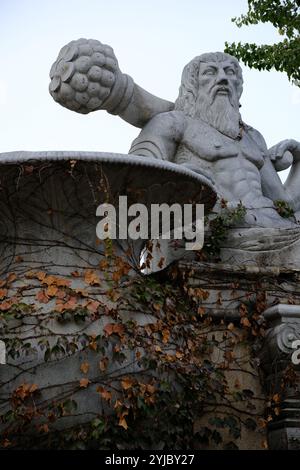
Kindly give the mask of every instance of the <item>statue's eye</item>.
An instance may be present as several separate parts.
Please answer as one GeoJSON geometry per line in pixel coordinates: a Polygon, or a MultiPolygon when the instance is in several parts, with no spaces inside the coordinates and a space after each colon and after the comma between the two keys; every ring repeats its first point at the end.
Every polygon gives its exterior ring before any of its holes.
{"type": "Polygon", "coordinates": [[[235,75],[235,70],[233,68],[230,68],[226,69],[226,74],[232,76],[230,75],[235,75]]]}
{"type": "Polygon", "coordinates": [[[215,69],[211,69],[213,68],[205,70],[203,74],[206,75],[215,75],[216,73],[215,69]]]}

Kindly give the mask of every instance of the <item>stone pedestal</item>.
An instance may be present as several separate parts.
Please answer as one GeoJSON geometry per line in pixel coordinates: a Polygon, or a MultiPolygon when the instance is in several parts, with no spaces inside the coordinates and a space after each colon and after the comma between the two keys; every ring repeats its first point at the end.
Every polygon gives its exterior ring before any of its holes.
{"type": "MultiPolygon", "coordinates": [[[[244,346],[248,349],[248,362],[256,371],[256,380],[251,385],[252,390],[259,391],[264,403],[261,409],[261,417],[268,431],[268,449],[300,449],[300,366],[294,363],[300,355],[296,353],[300,348],[296,341],[300,339],[300,295],[299,280],[300,270],[275,267],[252,267],[181,261],[179,264],[180,274],[185,279],[188,291],[205,314],[211,317],[215,322],[221,319],[225,325],[232,324],[238,329],[244,328],[249,334],[244,346]],[[205,292],[210,293],[203,298],[205,292]]],[[[256,444],[247,439],[244,448],[255,448],[256,444]]],[[[238,377],[243,377],[243,371],[239,370],[238,377]]]]}
{"type": "Polygon", "coordinates": [[[300,349],[300,342],[296,343],[300,338],[300,305],[289,305],[281,303],[266,310],[263,315],[267,323],[267,328],[266,335],[263,347],[260,353],[261,365],[265,373],[265,388],[270,398],[273,409],[273,417],[268,426],[268,433],[269,447],[272,449],[285,449],[300,450],[300,370],[297,351],[300,349]]]}

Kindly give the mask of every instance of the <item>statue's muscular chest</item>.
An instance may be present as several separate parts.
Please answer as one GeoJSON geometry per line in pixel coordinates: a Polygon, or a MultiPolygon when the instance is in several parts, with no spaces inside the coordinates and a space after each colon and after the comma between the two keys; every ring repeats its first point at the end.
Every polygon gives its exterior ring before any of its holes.
{"type": "Polygon", "coordinates": [[[186,128],[182,139],[178,147],[175,157],[175,163],[181,163],[188,162],[201,163],[205,167],[222,165],[222,161],[226,166],[226,159],[230,159],[239,157],[239,160],[246,160],[252,162],[259,170],[264,162],[263,153],[251,136],[249,131],[244,130],[240,140],[235,140],[222,134],[212,127],[196,120],[191,120],[186,128]]]}

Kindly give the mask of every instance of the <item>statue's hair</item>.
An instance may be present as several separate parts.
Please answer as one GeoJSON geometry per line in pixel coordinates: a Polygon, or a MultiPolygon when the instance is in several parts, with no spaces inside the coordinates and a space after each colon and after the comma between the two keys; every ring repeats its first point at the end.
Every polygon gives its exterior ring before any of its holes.
{"type": "Polygon", "coordinates": [[[196,111],[196,107],[199,85],[199,71],[201,63],[231,61],[236,70],[239,81],[238,92],[238,97],[240,98],[243,88],[243,81],[242,70],[237,59],[233,56],[222,52],[217,52],[213,53],[205,53],[196,57],[192,60],[184,67],[182,75],[181,84],[178,97],[175,103],[175,109],[182,111],[189,116],[194,117],[196,111]]]}

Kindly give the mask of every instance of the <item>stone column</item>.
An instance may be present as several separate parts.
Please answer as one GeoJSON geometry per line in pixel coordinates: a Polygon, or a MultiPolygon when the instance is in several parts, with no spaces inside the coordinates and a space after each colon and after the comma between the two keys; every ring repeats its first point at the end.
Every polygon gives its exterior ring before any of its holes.
{"type": "Polygon", "coordinates": [[[270,449],[287,449],[300,450],[300,364],[297,364],[300,353],[298,353],[300,342],[296,344],[300,337],[300,305],[279,304],[265,310],[263,316],[268,323],[268,327],[263,347],[260,354],[261,364],[266,377],[265,384],[266,390],[270,398],[270,413],[268,416],[268,440],[270,449]]]}

